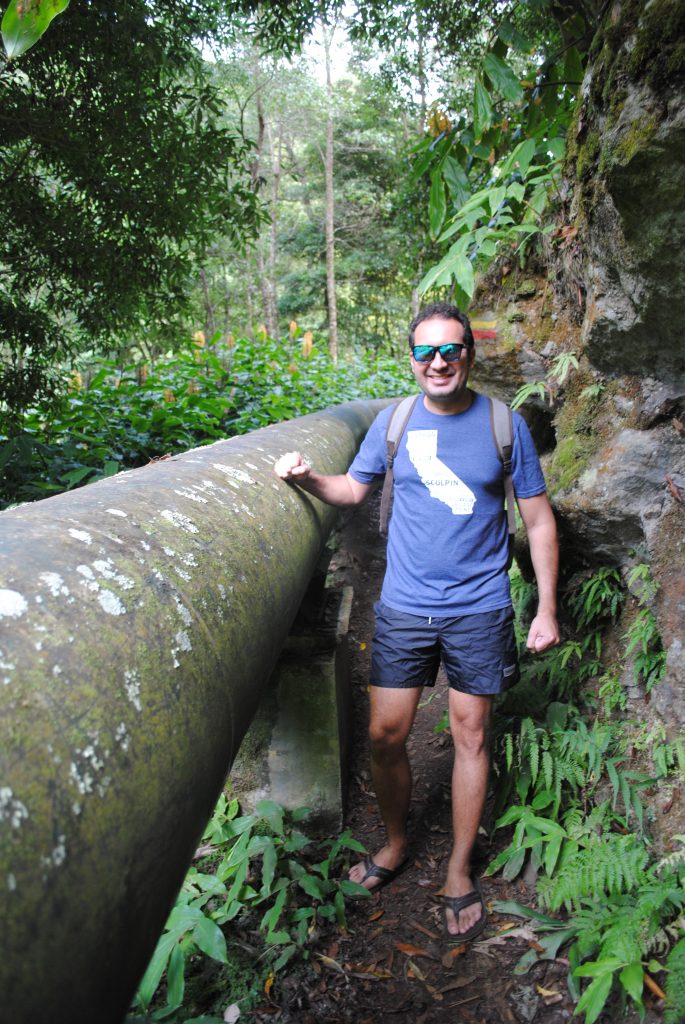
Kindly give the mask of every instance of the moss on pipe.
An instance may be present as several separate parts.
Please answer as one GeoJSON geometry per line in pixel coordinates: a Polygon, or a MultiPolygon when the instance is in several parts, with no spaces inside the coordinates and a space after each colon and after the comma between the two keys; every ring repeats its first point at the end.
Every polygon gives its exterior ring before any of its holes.
{"type": "Polygon", "coordinates": [[[273,462],[286,450],[297,448],[322,472],[344,472],[381,402],[357,402],[219,443],[3,514],[0,554],[0,895],[5,948],[0,964],[4,1011],[13,1024],[118,1023],[123,1017],[243,735],[248,726],[334,520],[335,511],[273,476],[273,462]]]}

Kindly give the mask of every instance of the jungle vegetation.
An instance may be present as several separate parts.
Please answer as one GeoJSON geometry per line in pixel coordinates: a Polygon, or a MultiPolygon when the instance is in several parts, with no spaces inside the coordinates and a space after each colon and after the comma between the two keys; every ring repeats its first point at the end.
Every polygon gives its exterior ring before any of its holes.
{"type": "MultiPolygon", "coordinates": [[[[285,0],[11,0],[2,22],[5,56],[0,58],[0,463],[3,507],[80,485],[160,456],[361,395],[395,395],[404,385],[405,325],[423,295],[449,297],[468,307],[479,275],[499,258],[524,268],[544,237],[560,238],[563,164],[587,57],[605,7],[596,0],[472,0],[461,4],[424,0],[285,0]]],[[[642,794],[653,782],[672,787],[685,759],[681,744],[624,728],[619,666],[603,659],[603,632],[632,600],[635,607],[624,645],[649,688],[660,683],[664,656],[647,597],[648,571],[627,581],[611,566],[577,579],[567,592],[570,639],[540,664],[546,702],[501,711],[508,724],[498,740],[502,827],[514,831],[493,868],[515,879],[527,857],[539,872],[538,948],[528,960],[570,949],[570,985],[588,1024],[596,1020],[611,997],[642,1007],[645,984],[667,986],[667,1019],[676,1022],[685,985],[683,846],[668,858],[652,856],[642,794]],[[638,735],[643,755],[639,770],[630,764],[638,735]]],[[[203,869],[188,878],[137,998],[138,1013],[181,1021],[186,960],[199,951],[225,961],[224,925],[259,905],[260,924],[273,948],[270,975],[306,949],[308,922],[318,917],[344,920],[344,891],[329,882],[329,866],[350,841],[348,836],[321,853],[320,870],[298,875],[295,853],[307,841],[276,807],[264,806],[260,820],[224,803],[208,828],[224,873],[203,869]],[[261,890],[246,886],[247,864],[261,858],[261,890]],[[166,969],[165,1003],[154,996],[166,969]]],[[[521,580],[515,585],[523,616],[531,595],[521,580]]]]}

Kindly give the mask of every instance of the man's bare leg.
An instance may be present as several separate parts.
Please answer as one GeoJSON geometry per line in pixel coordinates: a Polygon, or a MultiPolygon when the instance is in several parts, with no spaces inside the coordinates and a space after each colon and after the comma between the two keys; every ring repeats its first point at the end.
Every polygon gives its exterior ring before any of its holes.
{"type": "MultiPolygon", "coordinates": [[[[405,860],[407,848],[407,823],[412,787],[411,771],[405,743],[412,727],[422,687],[406,689],[376,687],[372,685],[371,690],[369,734],[371,757],[371,773],[381,816],[386,829],[387,843],[372,856],[373,862],[380,867],[394,870],[405,860]]],[[[351,880],[361,884],[366,870],[362,862],[353,866],[349,874],[351,880]]],[[[371,889],[378,887],[378,879],[369,878],[364,884],[371,889]]]]}
{"type": "MultiPolygon", "coordinates": [[[[453,846],[444,891],[449,896],[464,896],[473,889],[471,873],[471,856],[478,832],[486,799],[489,773],[489,727],[492,698],[466,694],[450,689],[449,698],[450,725],[455,751],[452,781],[453,846]]],[[[482,908],[478,902],[459,912],[457,921],[451,910],[446,909],[447,926],[450,933],[457,935],[466,931],[474,925],[482,915],[482,908]]]]}

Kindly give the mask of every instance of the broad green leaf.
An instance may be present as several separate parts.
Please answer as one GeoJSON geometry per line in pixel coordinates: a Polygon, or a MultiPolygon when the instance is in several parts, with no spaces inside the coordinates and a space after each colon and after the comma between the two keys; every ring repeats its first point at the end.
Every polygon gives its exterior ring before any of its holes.
{"type": "Polygon", "coordinates": [[[226,941],[222,931],[214,921],[204,915],[193,930],[193,938],[199,949],[213,959],[223,963],[227,963],[227,956],[226,941]]]}
{"type": "Polygon", "coordinates": [[[305,875],[297,881],[301,888],[312,898],[321,900],[325,899],[327,892],[327,888],[322,881],[311,875],[305,875]]]}
{"type": "Polygon", "coordinates": [[[522,176],[525,176],[537,149],[536,140],[531,138],[526,140],[518,146],[515,152],[515,163],[517,163],[522,176]]]}
{"type": "Polygon", "coordinates": [[[491,189],[488,198],[490,207],[490,211],[493,216],[497,213],[501,203],[504,201],[507,190],[505,186],[498,186],[491,189]]]}
{"type": "Polygon", "coordinates": [[[509,914],[535,920],[551,928],[557,928],[561,927],[561,923],[556,919],[511,900],[498,900],[493,903],[493,909],[499,914],[509,914]]]}
{"type": "Polygon", "coordinates": [[[144,1008],[148,1007],[158,987],[172,951],[178,940],[178,934],[168,932],[163,934],[159,941],[141,982],[136,997],[136,1002],[144,1008]]]}
{"type": "Polygon", "coordinates": [[[287,896],[287,889],[282,889],[279,893],[273,905],[263,916],[260,926],[261,929],[266,928],[269,935],[273,934],[280,918],[284,907],[287,896]]]}
{"type": "Polygon", "coordinates": [[[486,55],[483,63],[484,69],[490,80],[495,90],[507,100],[511,102],[518,102],[523,95],[523,89],[517,77],[511,67],[499,57],[491,52],[486,55]]]}
{"type": "Polygon", "coordinates": [[[81,482],[84,478],[93,472],[93,468],[89,466],[82,466],[71,470],[64,474],[61,479],[66,482],[69,487],[81,482]]]}
{"type": "Polygon", "coordinates": [[[436,239],[439,233],[443,223],[446,211],[446,203],[445,190],[441,172],[438,167],[432,174],[429,204],[429,217],[431,238],[436,239]]]}
{"type": "Polygon", "coordinates": [[[505,880],[510,881],[517,877],[523,867],[526,855],[526,848],[521,848],[515,852],[513,856],[507,861],[502,873],[505,880]]]}
{"type": "Polygon", "coordinates": [[[183,1000],[184,990],[185,953],[180,943],[173,948],[169,961],[167,972],[167,1006],[169,1010],[176,1009],[182,1004],[183,1000]]]}
{"type": "Polygon", "coordinates": [[[365,898],[372,896],[371,892],[363,886],[348,879],[343,879],[340,883],[340,890],[344,895],[348,896],[365,898]]]}
{"type": "Polygon", "coordinates": [[[428,270],[419,284],[418,288],[419,294],[424,294],[431,289],[448,285],[451,280],[451,273],[444,260],[428,270]]]}
{"type": "Polygon", "coordinates": [[[21,14],[18,10],[19,0],[11,0],[3,18],[0,28],[6,53],[10,59],[21,55],[34,45],[46,31],[53,19],[68,7],[70,0],[41,0],[32,6],[25,0],[21,4],[21,14]]]}
{"type": "Polygon", "coordinates": [[[508,185],[506,191],[508,196],[519,202],[523,200],[525,193],[525,186],[519,182],[513,182],[508,185]]]}
{"type": "Polygon", "coordinates": [[[262,891],[266,894],[270,892],[272,885],[278,857],[273,841],[268,840],[263,852],[262,865],[262,891]]]}
{"type": "Polygon", "coordinates": [[[181,906],[177,905],[172,910],[166,924],[166,928],[169,932],[179,936],[188,931],[192,930],[197,922],[203,918],[203,912],[190,906],[181,906]]]}
{"type": "Polygon", "coordinates": [[[448,264],[449,268],[455,279],[458,285],[470,299],[473,294],[475,284],[473,264],[465,255],[461,255],[452,263],[448,264]]]}
{"type": "Polygon", "coordinates": [[[480,79],[477,78],[474,89],[474,128],[476,137],[480,138],[485,130],[489,127],[492,121],[492,109],[490,95],[480,79]]]}
{"type": "Polygon", "coordinates": [[[594,1024],[603,1009],[611,990],[613,977],[610,972],[594,979],[582,995],[575,1010],[576,1014],[586,1012],[585,1024],[594,1024]]]}
{"type": "Polygon", "coordinates": [[[533,49],[532,45],[518,30],[511,22],[508,18],[504,18],[498,28],[498,32],[499,38],[509,46],[523,53],[528,53],[533,49]]]}
{"type": "Polygon", "coordinates": [[[642,995],[644,983],[644,975],[641,962],[639,960],[626,966],[619,974],[619,980],[630,996],[638,1005],[642,1005],[642,995]]]}
{"type": "Polygon", "coordinates": [[[548,876],[552,875],[556,866],[563,840],[562,836],[553,836],[547,844],[544,857],[544,862],[545,870],[548,876]]]}
{"type": "Polygon", "coordinates": [[[625,962],[616,957],[606,957],[599,960],[586,963],[576,968],[574,974],[579,977],[598,977],[607,974],[612,974],[617,970],[625,965],[625,962]]]}
{"type": "Polygon", "coordinates": [[[463,167],[459,161],[452,156],[447,156],[444,162],[442,169],[443,177],[448,186],[453,201],[456,206],[460,207],[467,201],[470,196],[470,185],[468,177],[463,167]]]}

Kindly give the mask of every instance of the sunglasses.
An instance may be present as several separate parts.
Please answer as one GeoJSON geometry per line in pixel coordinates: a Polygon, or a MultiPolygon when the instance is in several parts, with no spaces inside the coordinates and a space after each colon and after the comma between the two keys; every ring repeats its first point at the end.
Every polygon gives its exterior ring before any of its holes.
{"type": "Polygon", "coordinates": [[[442,359],[447,363],[457,361],[461,358],[462,351],[466,346],[459,343],[448,343],[439,346],[421,345],[412,345],[412,353],[415,361],[422,363],[430,363],[434,360],[436,353],[439,353],[442,359]]]}

